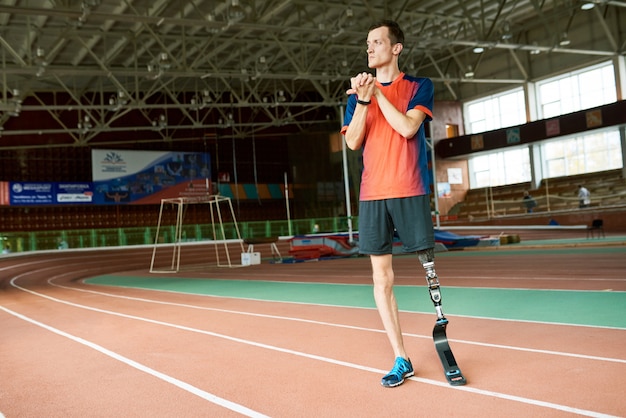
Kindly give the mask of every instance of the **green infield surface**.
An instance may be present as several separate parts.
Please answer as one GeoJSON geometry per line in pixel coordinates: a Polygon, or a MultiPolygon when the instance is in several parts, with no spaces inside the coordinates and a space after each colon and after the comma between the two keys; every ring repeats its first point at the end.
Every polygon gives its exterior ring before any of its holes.
{"type": "MultiPolygon", "coordinates": [[[[626,329],[626,292],[614,291],[511,289],[491,288],[442,287],[445,315],[483,318],[619,328],[626,329]]],[[[86,283],[91,284],[191,294],[227,298],[236,298],[275,302],[312,304],[361,308],[375,308],[371,285],[291,282],[251,280],[148,277],[112,275],[103,275],[86,279],[86,283]]],[[[399,309],[408,312],[435,313],[426,286],[396,285],[395,291],[399,309]]]]}

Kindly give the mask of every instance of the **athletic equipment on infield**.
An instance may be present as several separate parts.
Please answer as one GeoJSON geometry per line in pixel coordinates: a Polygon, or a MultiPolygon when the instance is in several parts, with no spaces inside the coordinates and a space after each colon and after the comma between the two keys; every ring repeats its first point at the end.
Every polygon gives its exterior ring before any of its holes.
{"type": "Polygon", "coordinates": [[[207,205],[210,212],[211,222],[212,240],[203,241],[214,246],[218,267],[240,267],[244,264],[235,264],[231,259],[229,243],[239,248],[238,254],[245,253],[243,244],[230,198],[218,195],[207,195],[205,196],[172,198],[162,199],[150,268],[150,273],[176,273],[180,271],[181,255],[181,245],[183,241],[183,223],[185,210],[188,205],[193,204],[207,205]],[[163,222],[164,208],[170,205],[176,208],[176,218],[175,227],[170,244],[161,244],[161,229],[164,228],[163,222]],[[232,220],[235,236],[227,240],[221,205],[226,206],[232,220]],[[164,253],[171,249],[169,257],[169,266],[156,267],[157,252],[160,247],[164,253]],[[226,259],[226,264],[222,263],[221,253],[226,259]]]}

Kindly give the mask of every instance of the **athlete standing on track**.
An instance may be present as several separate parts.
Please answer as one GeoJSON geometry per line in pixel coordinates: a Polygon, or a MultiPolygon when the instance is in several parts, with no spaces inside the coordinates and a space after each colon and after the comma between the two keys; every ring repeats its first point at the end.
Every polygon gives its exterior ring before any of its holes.
{"type": "Polygon", "coordinates": [[[384,387],[393,387],[402,384],[406,378],[414,374],[413,367],[405,349],[393,287],[392,248],[394,233],[398,235],[406,252],[417,252],[420,263],[434,275],[434,232],[430,208],[430,191],[426,142],[423,122],[431,120],[434,97],[434,89],[431,79],[408,76],[399,70],[398,58],[403,49],[404,35],[396,21],[382,21],[370,27],[367,38],[368,67],[375,70],[375,76],[365,72],[351,78],[344,125],[342,129],[348,147],[353,150],[362,148],[363,162],[359,209],[359,252],[370,255],[373,275],[374,296],[381,319],[395,356],[394,368],[380,381],[384,387]]]}

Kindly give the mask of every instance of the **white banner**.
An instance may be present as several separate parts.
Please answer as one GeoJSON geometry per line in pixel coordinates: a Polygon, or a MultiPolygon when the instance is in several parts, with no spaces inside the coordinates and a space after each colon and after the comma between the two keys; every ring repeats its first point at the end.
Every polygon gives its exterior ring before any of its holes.
{"type": "MultiPolygon", "coordinates": [[[[160,151],[144,151],[122,150],[110,150],[92,149],[92,181],[101,181],[110,180],[138,173],[145,170],[151,166],[157,165],[159,162],[171,157],[175,153],[160,151]]],[[[181,162],[183,157],[181,153],[181,162]]]]}

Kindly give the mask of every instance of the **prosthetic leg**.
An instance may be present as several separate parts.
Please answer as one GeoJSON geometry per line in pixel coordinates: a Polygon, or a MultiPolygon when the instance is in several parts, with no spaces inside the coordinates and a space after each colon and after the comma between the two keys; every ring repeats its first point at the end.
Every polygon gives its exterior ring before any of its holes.
{"type": "Polygon", "coordinates": [[[422,265],[426,272],[426,278],[431,299],[434,304],[437,315],[437,319],[433,331],[433,336],[435,347],[444,369],[445,375],[450,385],[457,386],[466,384],[466,380],[458,366],[449,345],[446,333],[446,329],[448,322],[443,313],[441,303],[441,295],[439,281],[434,268],[434,249],[429,249],[418,252],[418,257],[422,265]]]}

